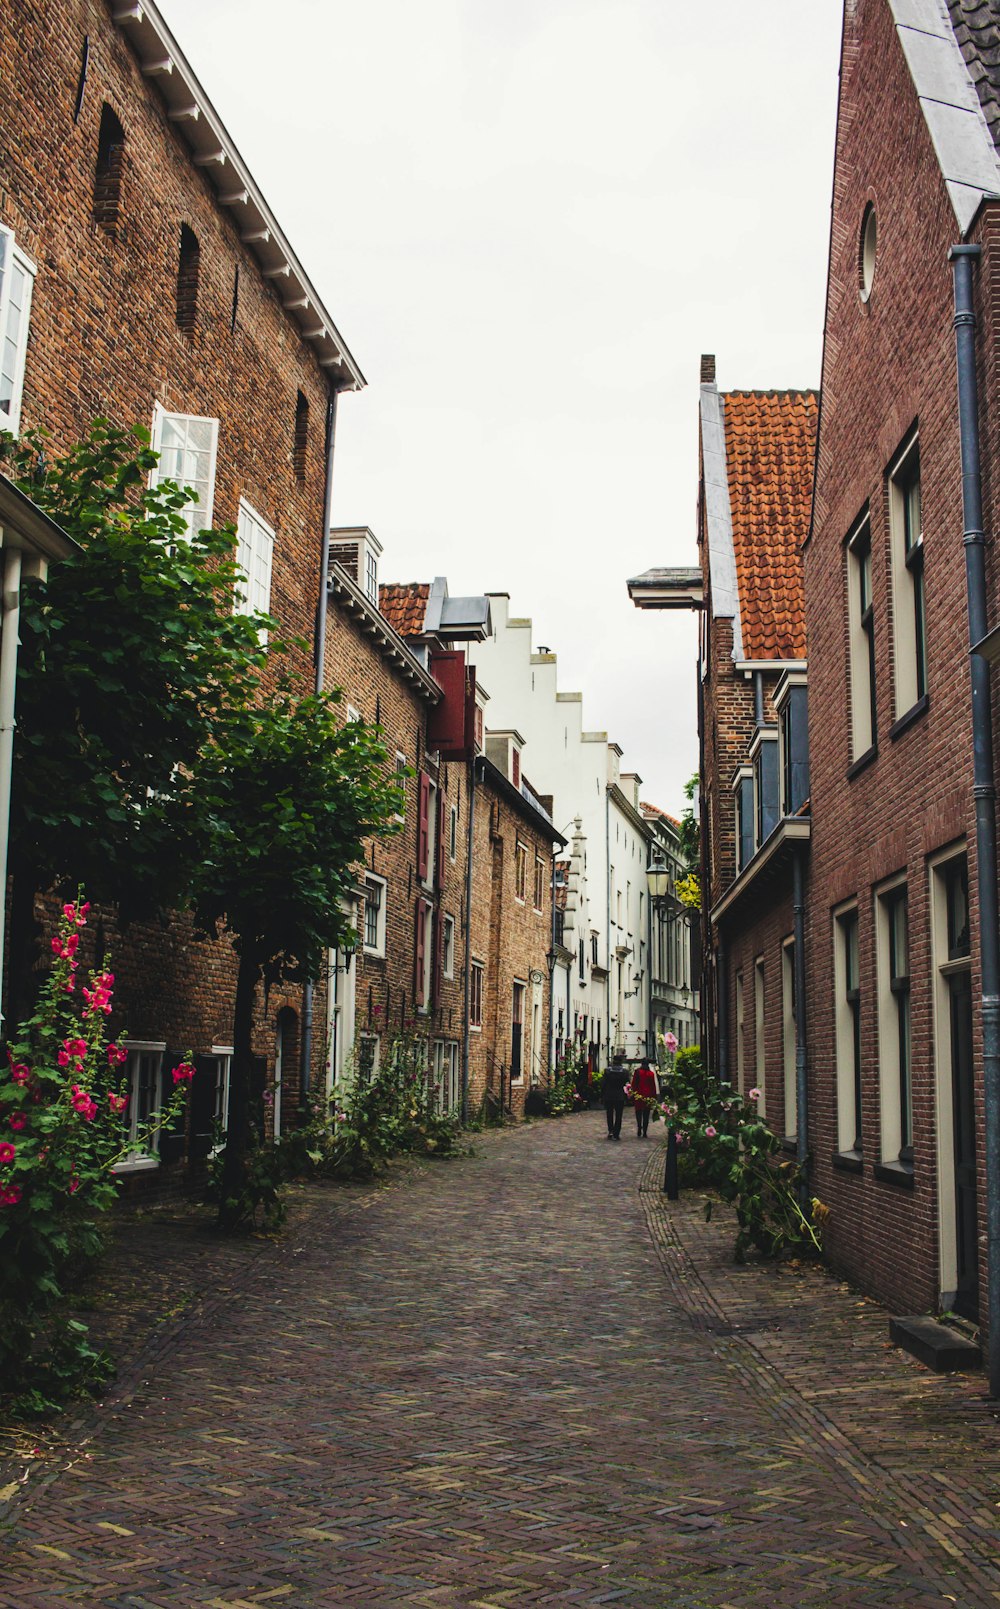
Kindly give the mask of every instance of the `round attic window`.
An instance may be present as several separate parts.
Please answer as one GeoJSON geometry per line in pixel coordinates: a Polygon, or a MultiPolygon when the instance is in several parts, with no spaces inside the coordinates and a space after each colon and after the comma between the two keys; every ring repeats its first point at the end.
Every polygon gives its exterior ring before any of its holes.
{"type": "Polygon", "coordinates": [[[866,207],[863,215],[859,246],[859,273],[860,293],[862,301],[867,301],[870,296],[875,272],[877,235],[876,214],[873,206],[870,202],[866,207]]]}

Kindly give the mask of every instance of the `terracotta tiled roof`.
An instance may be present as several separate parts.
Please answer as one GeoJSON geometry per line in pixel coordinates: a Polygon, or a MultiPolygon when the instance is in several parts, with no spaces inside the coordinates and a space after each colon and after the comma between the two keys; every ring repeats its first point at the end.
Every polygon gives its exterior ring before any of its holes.
{"type": "Polygon", "coordinates": [[[996,145],[1000,148],[1000,3],[996,0],[947,0],[948,9],[955,34],[977,91],[984,115],[996,145]]]}
{"type": "Polygon", "coordinates": [[[410,583],[406,584],[387,584],[379,586],[379,606],[383,615],[401,637],[406,638],[420,635],[423,630],[427,602],[430,590],[429,584],[410,583]]]}
{"type": "Polygon", "coordinates": [[[780,392],[727,392],[723,396],[727,463],[744,657],[751,659],[804,659],[806,655],[805,617],[800,549],[809,529],[818,404],[817,394],[808,390],[780,392]]]}
{"type": "Polygon", "coordinates": [[[679,829],[681,824],[677,819],[659,807],[650,803],[644,801],[640,803],[641,813],[645,816],[662,818],[671,824],[674,828],[679,829]]]}

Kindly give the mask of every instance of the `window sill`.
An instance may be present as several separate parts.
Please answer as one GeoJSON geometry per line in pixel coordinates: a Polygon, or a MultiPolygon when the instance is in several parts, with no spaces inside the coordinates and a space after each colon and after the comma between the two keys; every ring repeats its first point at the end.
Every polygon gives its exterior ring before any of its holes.
{"type": "Polygon", "coordinates": [[[784,1153],[790,1155],[795,1155],[797,1152],[797,1138],[794,1136],[784,1136],[781,1140],[781,1148],[784,1153]]]}
{"type": "Polygon", "coordinates": [[[891,726],[888,734],[891,741],[895,741],[913,725],[926,711],[929,707],[929,694],[925,694],[891,726]]]}
{"type": "Polygon", "coordinates": [[[908,1168],[897,1162],[893,1163],[877,1162],[873,1164],[873,1175],[876,1179],[903,1189],[913,1190],[915,1174],[912,1168],[908,1168]]]}
{"type": "Polygon", "coordinates": [[[125,1160],[113,1166],[112,1171],[115,1175],[152,1170],[159,1168],[161,1160],[157,1157],[136,1157],[136,1158],[125,1160]]]}
{"type": "Polygon", "coordinates": [[[862,755],[849,766],[846,774],[847,780],[851,781],[865,770],[878,756],[878,748],[877,743],[873,743],[862,755]]]}
{"type": "Polygon", "coordinates": [[[831,1158],[832,1166],[839,1171],[857,1174],[861,1174],[863,1170],[863,1157],[861,1152],[853,1150],[833,1153],[831,1158]]]}

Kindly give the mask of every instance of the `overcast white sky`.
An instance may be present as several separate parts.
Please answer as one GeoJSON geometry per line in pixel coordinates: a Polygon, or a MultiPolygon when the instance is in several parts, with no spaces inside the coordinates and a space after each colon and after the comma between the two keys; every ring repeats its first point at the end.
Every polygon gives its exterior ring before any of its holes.
{"type": "Polygon", "coordinates": [[[561,690],[583,690],[586,726],[609,731],[644,778],[643,796],[676,813],[696,757],[693,617],[636,612],[626,596],[625,578],[655,564],[695,563],[698,356],[715,351],[722,389],[818,385],[839,48],[841,0],[717,0],[713,7],[649,0],[282,0],[161,0],[164,13],[370,383],[363,393],[342,398],[337,443],[335,522],[370,525],[385,545],[382,580],[447,578],[452,593],[508,590],[514,613],[532,616],[534,641],[558,652],[561,690]]]}

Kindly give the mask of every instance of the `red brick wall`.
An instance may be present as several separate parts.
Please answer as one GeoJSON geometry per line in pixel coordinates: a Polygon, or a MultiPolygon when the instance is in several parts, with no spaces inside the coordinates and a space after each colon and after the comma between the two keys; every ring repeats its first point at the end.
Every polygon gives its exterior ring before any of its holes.
{"type": "MultiPolygon", "coordinates": [[[[856,1281],[904,1311],[934,1307],[939,1287],[927,855],[966,832],[970,840],[970,879],[974,885],[972,765],[951,273],[946,254],[958,230],[885,0],[860,0],[847,17],[834,196],[814,530],[805,552],[813,830],[807,960],[814,1189],[832,1210],[826,1238],[834,1261],[856,1281]],[[915,1184],[911,1193],[872,1177],[879,1156],[878,1054],[875,1009],[873,883],[905,871],[909,885],[915,1184]],[[929,709],[894,740],[891,586],[884,470],[915,419],[919,425],[926,561],[929,709]],[[862,994],[864,1169],[860,1175],[835,1171],[830,1160],[837,1144],[834,1062],[832,909],[840,900],[858,896],[862,994]],[[876,624],[877,758],[851,780],[844,538],[869,499],[871,508],[873,591],[876,624]],[[858,251],[863,209],[872,201],[878,217],[878,257],[871,299],[863,303],[858,292],[858,251]]],[[[995,354],[995,301],[987,306],[981,293],[997,266],[992,220],[980,299],[995,354]]],[[[983,419],[996,415],[995,356],[984,376],[983,419]]],[[[996,425],[984,458],[988,466],[996,447],[996,425]]],[[[995,504],[993,477],[987,476],[988,508],[995,504]]]]}
{"type": "MultiPolygon", "coordinates": [[[[57,0],[45,7],[14,0],[0,39],[0,218],[36,263],[21,424],[47,430],[53,455],[83,436],[95,415],[150,427],[154,405],[220,419],[214,521],[235,524],[240,496],[245,497],[275,529],[271,608],[288,636],[306,639],[285,662],[304,691],[313,684],[311,659],[324,513],[326,377],[214,196],[149,79],[145,79],[103,0],[57,0]],[[126,134],[119,222],[113,233],[92,222],[93,184],[103,103],[112,106],[126,134]],[[197,316],[190,333],[177,328],[175,295],[181,224],[193,229],[200,247],[197,316]],[[297,393],[309,401],[309,433],[298,475],[293,460],[297,393]],[[73,116],[84,36],[91,44],[86,90],[78,123],[73,116]],[[235,270],[240,286],[235,327],[231,327],[235,270]]],[[[120,983],[119,1001],[131,1033],[197,1052],[231,1040],[234,966],[228,946],[196,942],[184,921],[168,927],[108,934],[120,983]]],[[[256,1047],[273,1064],[275,1020],[283,1005],[300,1012],[299,990],[261,1001],[256,1047]]],[[[293,1058],[285,1073],[285,1105],[297,1103],[298,1074],[293,1058]]]]}

